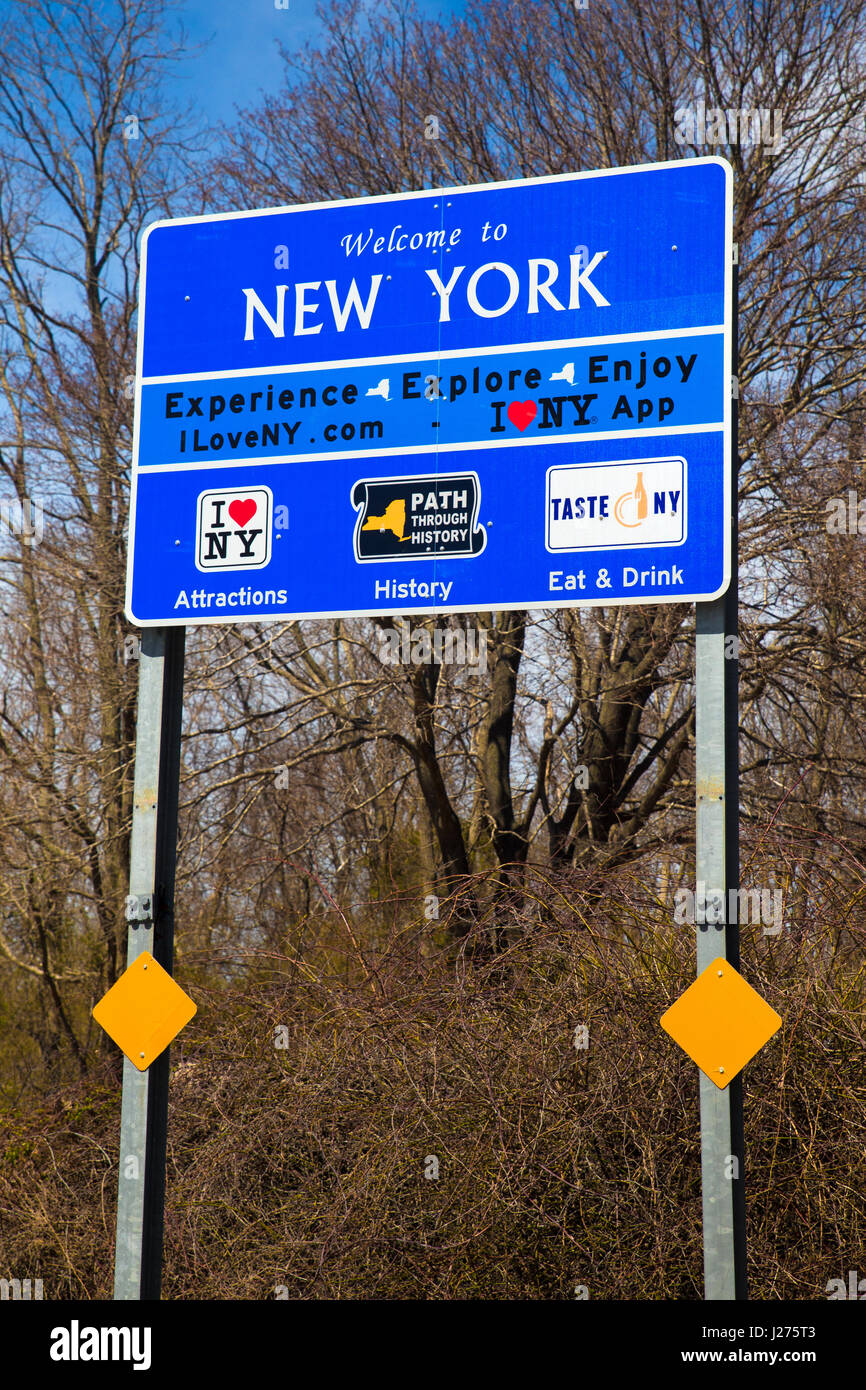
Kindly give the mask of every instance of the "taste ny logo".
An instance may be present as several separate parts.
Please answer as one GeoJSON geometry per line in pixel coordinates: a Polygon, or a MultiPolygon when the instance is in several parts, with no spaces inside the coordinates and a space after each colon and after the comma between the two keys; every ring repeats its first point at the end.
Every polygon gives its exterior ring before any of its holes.
{"type": "Polygon", "coordinates": [[[631,460],[617,463],[559,466],[550,467],[547,476],[547,516],[546,545],[550,552],[615,548],[654,545],[680,545],[686,538],[686,462],[681,456],[656,459],[631,460]]]}
{"type": "Polygon", "coordinates": [[[198,497],[195,562],[200,571],[222,570],[236,570],[265,567],[271,559],[272,493],[267,486],[203,491],[198,497]]]}

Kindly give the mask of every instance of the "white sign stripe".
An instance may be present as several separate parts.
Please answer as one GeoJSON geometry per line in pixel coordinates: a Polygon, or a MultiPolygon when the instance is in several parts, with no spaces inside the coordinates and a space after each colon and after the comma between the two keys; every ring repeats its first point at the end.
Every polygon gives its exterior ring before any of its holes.
{"type": "Polygon", "coordinates": [[[275,464],[352,459],[361,466],[363,460],[408,455],[428,455],[513,447],[542,446],[576,442],[594,442],[619,439],[641,440],[650,437],[720,432],[725,428],[722,421],[683,426],[663,426],[626,430],[560,435],[553,437],[481,441],[396,447],[389,449],[352,450],[288,455],[266,455],[251,459],[213,459],[201,462],[188,462],[138,466],[139,474],[211,470],[240,467],[262,468],[275,464]]]}
{"type": "Polygon", "coordinates": [[[724,325],[711,325],[684,329],[654,330],[643,333],[633,333],[528,343],[424,353],[315,362],[303,364],[278,364],[268,367],[256,367],[142,378],[141,385],[165,385],[187,382],[212,381],[227,379],[352,368],[377,367],[394,364],[428,361],[447,361],[505,353],[527,353],[535,351],[561,351],[612,344],[724,334],[724,325]]]}

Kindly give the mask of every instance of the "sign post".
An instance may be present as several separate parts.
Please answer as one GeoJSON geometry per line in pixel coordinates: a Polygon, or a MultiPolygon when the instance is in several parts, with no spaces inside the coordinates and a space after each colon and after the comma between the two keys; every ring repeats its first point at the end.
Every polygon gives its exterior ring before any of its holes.
{"type": "Polygon", "coordinates": [[[747,1300],[742,1068],[781,1026],[782,1020],[739,974],[738,588],[737,455],[737,277],[735,261],[731,371],[733,426],[730,461],[732,507],[730,517],[733,572],[730,587],[722,598],[696,607],[696,873],[697,979],[661,1018],[662,1025],[699,1066],[705,1295],[706,1300],[747,1300]]]}
{"type": "MultiPolygon", "coordinates": [[[[696,963],[698,976],[721,955],[738,971],[740,964],[738,909],[730,906],[739,901],[738,629],[737,406],[737,269],[734,265],[734,303],[731,366],[733,424],[729,465],[731,472],[732,579],[725,595],[711,603],[696,604],[696,884],[709,885],[723,893],[723,925],[697,922],[696,963]]],[[[742,1073],[722,1091],[703,1071],[699,1071],[705,1295],[706,1300],[741,1300],[747,1298],[742,1073]]]]}
{"type": "MultiPolygon", "coordinates": [[[[128,936],[128,968],[146,951],[170,976],[173,962],[174,890],[179,788],[185,628],[146,630],[141,641],[129,895],[127,900],[128,936]]],[[[138,1069],[128,1055],[124,1056],[114,1293],[115,1300],[152,1300],[160,1297],[168,1097],[169,1051],[167,1046],[143,1071],[138,1069]]]]}

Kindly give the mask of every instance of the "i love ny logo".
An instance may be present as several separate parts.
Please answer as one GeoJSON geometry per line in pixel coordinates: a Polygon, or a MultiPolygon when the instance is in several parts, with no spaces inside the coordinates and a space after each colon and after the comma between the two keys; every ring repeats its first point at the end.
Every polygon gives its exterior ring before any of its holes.
{"type": "Polygon", "coordinates": [[[271,559],[272,508],[272,494],[269,487],[261,486],[239,489],[206,490],[198,497],[196,543],[196,565],[199,570],[234,570],[265,567],[271,559]]]}

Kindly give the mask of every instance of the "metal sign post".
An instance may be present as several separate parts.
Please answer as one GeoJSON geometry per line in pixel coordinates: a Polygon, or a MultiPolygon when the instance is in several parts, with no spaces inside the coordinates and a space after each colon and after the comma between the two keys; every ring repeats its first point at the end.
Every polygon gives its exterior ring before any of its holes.
{"type": "MultiPolygon", "coordinates": [[[[738,888],[739,884],[738,671],[737,382],[737,265],[733,277],[731,509],[731,583],[725,595],[713,602],[696,604],[696,883],[724,896],[723,923],[697,922],[697,975],[722,956],[739,971],[738,888]]],[[[739,1073],[723,1091],[700,1070],[700,1095],[705,1293],[706,1300],[747,1299],[742,1078],[739,1073]]]]}
{"type": "MultiPolygon", "coordinates": [[[[147,950],[170,975],[173,961],[174,889],[178,812],[185,628],[145,630],[141,638],[130,878],[127,917],[129,921],[127,965],[147,950]]],[[[117,1300],[159,1299],[161,1277],[169,1064],[168,1048],[144,1071],[140,1071],[124,1056],[114,1295],[117,1300]]]]}

